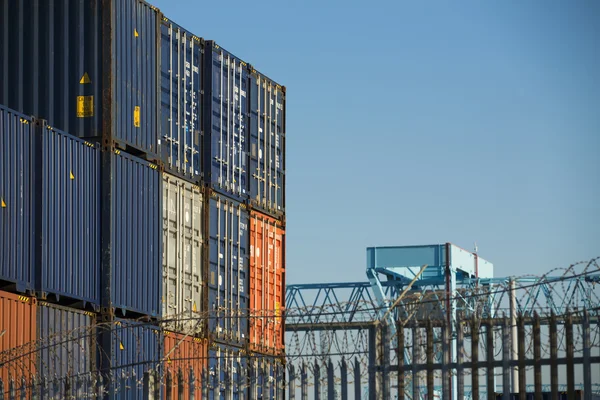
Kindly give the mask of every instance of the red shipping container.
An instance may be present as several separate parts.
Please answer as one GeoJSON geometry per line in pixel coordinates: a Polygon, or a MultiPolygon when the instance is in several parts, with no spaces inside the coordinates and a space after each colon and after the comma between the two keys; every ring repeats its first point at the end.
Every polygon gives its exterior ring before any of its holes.
{"type": "MultiPolygon", "coordinates": [[[[28,387],[32,378],[36,373],[36,353],[35,349],[37,330],[37,304],[35,298],[0,291],[0,349],[1,359],[0,378],[4,383],[4,390],[8,391],[10,379],[14,381],[16,390],[21,388],[24,377],[25,383],[28,387]]],[[[21,398],[21,392],[17,390],[17,397],[21,398]]],[[[27,390],[27,397],[29,397],[29,390],[27,390]]]]}
{"type": "Polygon", "coordinates": [[[284,327],[282,315],[284,306],[285,290],[285,231],[278,220],[252,210],[250,217],[250,343],[250,349],[263,354],[284,355],[284,327]]]}
{"type": "Polygon", "coordinates": [[[167,397],[166,392],[169,389],[171,393],[171,399],[178,399],[179,386],[179,374],[182,373],[183,391],[183,399],[190,399],[190,391],[191,373],[193,372],[195,390],[194,395],[194,399],[201,399],[202,395],[202,385],[201,378],[203,370],[206,370],[208,363],[208,346],[207,339],[200,339],[185,335],[169,332],[165,332],[164,341],[165,374],[170,374],[171,380],[170,390],[165,377],[165,398],[167,397]]]}

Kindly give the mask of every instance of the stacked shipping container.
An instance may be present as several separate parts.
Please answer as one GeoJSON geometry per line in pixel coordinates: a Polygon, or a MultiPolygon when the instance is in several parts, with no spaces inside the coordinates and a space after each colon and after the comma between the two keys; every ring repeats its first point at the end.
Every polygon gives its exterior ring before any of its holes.
{"type": "MultiPolygon", "coordinates": [[[[0,107],[0,288],[20,294],[12,295],[11,319],[32,319],[32,334],[24,337],[22,345],[59,336],[81,346],[54,344],[53,359],[41,350],[28,358],[28,381],[39,371],[53,372],[57,380],[71,375],[101,373],[114,378],[108,392],[139,399],[142,373],[151,370],[169,371],[174,390],[194,391],[206,376],[205,394],[215,398],[276,395],[271,382],[282,382],[280,357],[284,355],[282,314],[285,285],[285,89],[212,41],[206,42],[163,16],[155,7],[138,0],[111,0],[103,2],[36,2],[0,0],[1,20],[0,103],[20,111],[0,107]],[[224,389],[211,380],[238,382],[224,389]],[[152,323],[134,322],[138,316],[152,323]]],[[[82,395],[90,390],[89,381],[72,380],[67,387],[56,385],[42,388],[51,396],[82,395]]],[[[3,341],[0,352],[20,343],[3,341]]],[[[3,383],[18,375],[2,376],[3,383]]]]}

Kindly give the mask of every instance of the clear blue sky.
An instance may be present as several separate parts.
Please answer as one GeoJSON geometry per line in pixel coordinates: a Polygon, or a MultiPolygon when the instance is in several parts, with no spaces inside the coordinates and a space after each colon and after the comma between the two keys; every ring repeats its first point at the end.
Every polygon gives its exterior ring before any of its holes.
{"type": "Polygon", "coordinates": [[[477,241],[480,255],[495,263],[497,276],[537,274],[600,254],[600,1],[515,1],[408,2],[400,1],[242,1],[152,0],[170,18],[202,38],[211,39],[287,87],[287,282],[292,283],[364,280],[366,246],[440,243],[450,241],[469,249],[477,241]]]}

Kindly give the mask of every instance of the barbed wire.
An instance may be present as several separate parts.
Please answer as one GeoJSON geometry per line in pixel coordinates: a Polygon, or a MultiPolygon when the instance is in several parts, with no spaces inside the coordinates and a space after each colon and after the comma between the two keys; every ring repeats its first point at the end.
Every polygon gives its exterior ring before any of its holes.
{"type": "MultiPolygon", "coordinates": [[[[41,382],[88,377],[92,383],[98,382],[101,376],[114,376],[114,383],[123,379],[135,386],[143,385],[141,371],[154,371],[162,384],[176,367],[180,370],[190,363],[200,361],[204,369],[197,374],[204,374],[207,380],[225,362],[224,368],[244,376],[254,375],[257,380],[256,368],[269,369],[270,373],[262,372],[267,377],[275,369],[299,363],[327,365],[332,360],[338,365],[343,360],[353,358],[365,369],[368,365],[369,343],[367,328],[386,308],[377,302],[363,299],[352,302],[342,302],[272,310],[241,309],[233,311],[222,308],[199,312],[187,312],[156,320],[144,318],[128,320],[122,319],[107,322],[95,321],[90,325],[61,331],[0,353],[0,377],[4,376],[33,388],[41,382]],[[178,350],[189,340],[212,338],[216,332],[208,332],[208,326],[220,321],[248,319],[249,324],[258,319],[266,324],[268,330],[282,329],[291,322],[315,321],[315,329],[306,332],[288,331],[286,335],[286,353],[270,354],[251,351],[246,343],[236,346],[224,347],[215,340],[199,343],[197,353],[187,357],[179,355],[178,350]],[[124,340],[136,349],[135,357],[124,363],[115,362],[105,366],[95,365],[95,360],[86,359],[96,350],[101,358],[112,360],[114,355],[103,342],[110,341],[113,353],[123,345],[124,340]],[[341,322],[350,313],[365,325],[354,330],[321,331],[316,329],[319,322],[341,322]],[[180,338],[171,349],[164,349],[163,337],[178,327],[180,338]],[[147,329],[155,336],[157,350],[146,352],[147,329]]],[[[520,316],[535,312],[543,318],[549,318],[556,309],[580,316],[584,307],[589,314],[600,311],[600,285],[584,278],[600,272],[599,257],[589,261],[576,263],[566,268],[557,268],[541,276],[531,276],[532,282],[517,284],[513,292],[508,281],[490,287],[480,286],[459,289],[450,299],[461,303],[466,308],[459,310],[458,321],[468,317],[482,318],[490,309],[486,302],[493,296],[499,305],[508,293],[517,293],[516,302],[521,305],[520,316]],[[560,306],[543,304],[538,290],[544,287],[544,298],[558,301],[560,306]],[[559,270],[562,274],[557,280],[555,275],[559,270]]],[[[398,305],[398,315],[420,320],[433,313],[440,317],[445,311],[446,292],[432,290],[424,293],[413,293],[398,305]]],[[[581,328],[577,326],[573,344],[577,351],[582,351],[583,345],[581,328]]],[[[591,331],[591,346],[600,346],[600,329],[597,325],[591,331]]],[[[528,355],[532,352],[532,330],[528,327],[525,331],[528,355]]],[[[542,352],[546,355],[550,354],[547,330],[543,332],[542,352]]],[[[559,351],[566,351],[564,331],[559,333],[559,351]]],[[[405,338],[405,347],[410,350],[414,344],[411,336],[405,338]]],[[[501,343],[501,332],[494,330],[494,343],[501,343]]],[[[436,352],[441,353],[442,340],[436,335],[436,352]]],[[[506,308],[497,307],[493,311],[506,317],[506,308]]],[[[469,345],[463,348],[464,358],[471,358],[469,345]]],[[[177,383],[188,385],[193,383],[188,376],[177,383]]],[[[495,350],[495,358],[503,351],[500,347],[495,350]]]]}

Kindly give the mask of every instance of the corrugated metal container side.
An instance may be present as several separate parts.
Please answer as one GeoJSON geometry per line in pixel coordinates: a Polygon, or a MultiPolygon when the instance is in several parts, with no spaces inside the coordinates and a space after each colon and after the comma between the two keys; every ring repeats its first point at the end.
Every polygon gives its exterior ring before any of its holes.
{"type": "Polygon", "coordinates": [[[7,281],[15,284],[17,290],[22,292],[32,290],[35,282],[35,273],[34,266],[39,253],[36,238],[36,210],[35,195],[32,190],[37,184],[35,174],[36,135],[31,119],[4,107],[0,107],[0,281],[7,281]]]}
{"type": "MultiPolygon", "coordinates": [[[[164,355],[165,361],[164,366],[165,370],[165,374],[171,374],[172,383],[170,395],[172,399],[179,399],[178,394],[180,388],[179,381],[180,383],[179,375],[181,374],[182,389],[184,394],[182,400],[188,400],[190,397],[191,382],[194,381],[195,394],[195,398],[201,398],[201,392],[204,382],[200,381],[203,373],[206,373],[208,365],[208,344],[206,339],[193,338],[182,334],[178,334],[170,332],[165,332],[164,341],[164,355]]],[[[167,393],[163,396],[167,399],[167,393]]]]}
{"type": "Polygon", "coordinates": [[[113,196],[112,211],[112,225],[111,240],[113,252],[112,269],[113,274],[112,285],[112,305],[122,311],[124,316],[126,311],[152,316],[159,316],[161,311],[162,288],[161,271],[162,244],[161,227],[162,223],[161,189],[162,177],[156,165],[118,150],[112,154],[112,192],[113,196]]]}
{"type": "Polygon", "coordinates": [[[203,298],[204,275],[202,266],[204,241],[204,213],[203,195],[200,188],[184,180],[163,172],[163,210],[162,283],[163,287],[162,318],[175,320],[166,324],[166,329],[194,335],[199,333],[205,329],[198,313],[205,310],[203,298]]]}
{"type": "Polygon", "coordinates": [[[208,375],[207,390],[209,399],[228,399],[235,400],[247,398],[246,393],[248,374],[248,359],[246,354],[238,348],[223,344],[212,343],[209,348],[209,356],[208,365],[209,371],[208,375]]]}
{"type": "Polygon", "coordinates": [[[45,397],[50,398],[67,398],[64,382],[65,377],[70,377],[70,395],[76,398],[89,398],[93,396],[94,388],[89,385],[86,374],[96,370],[95,346],[96,342],[94,325],[95,321],[95,314],[41,302],[38,304],[37,319],[37,336],[40,340],[40,348],[38,362],[38,373],[47,379],[45,397]]]}
{"type": "Polygon", "coordinates": [[[248,391],[248,399],[284,399],[285,391],[285,367],[280,359],[276,357],[271,357],[262,355],[254,354],[249,363],[249,379],[250,383],[248,391]]]}
{"type": "Polygon", "coordinates": [[[283,355],[284,351],[284,334],[283,321],[281,316],[285,297],[285,232],[277,220],[263,214],[252,211],[250,215],[250,315],[249,323],[250,329],[250,348],[255,351],[267,354],[283,355]]]}
{"type": "Polygon", "coordinates": [[[156,370],[157,365],[161,362],[163,353],[161,333],[156,326],[128,320],[120,319],[112,324],[110,333],[111,341],[111,348],[107,350],[111,352],[110,365],[107,366],[100,364],[100,371],[105,372],[109,369],[115,383],[112,389],[115,393],[114,398],[132,400],[143,400],[143,380],[144,372],[151,370],[156,370]]]}
{"type": "MultiPolygon", "coordinates": [[[[0,353],[7,362],[2,364],[0,371],[0,378],[7,384],[11,378],[19,382],[24,377],[27,383],[37,374],[36,368],[37,354],[35,345],[37,320],[37,305],[35,299],[28,297],[0,291],[0,332],[4,332],[0,337],[0,353]]],[[[5,392],[9,389],[4,386],[5,392]]],[[[4,398],[1,392],[0,397],[4,398]]]]}
{"type": "Polygon", "coordinates": [[[246,63],[224,50],[212,41],[207,41],[205,50],[204,111],[204,178],[208,185],[219,192],[243,201],[248,200],[247,157],[248,136],[247,105],[248,81],[248,71],[246,63]]]}
{"type": "Polygon", "coordinates": [[[161,25],[161,120],[161,147],[162,159],[169,172],[182,176],[197,183],[201,178],[202,133],[201,124],[203,63],[204,41],[165,18],[161,25]]]}
{"type": "Polygon", "coordinates": [[[1,19],[0,43],[3,50],[0,71],[3,85],[0,95],[0,102],[27,114],[48,120],[49,124],[79,137],[96,137],[105,136],[131,146],[146,153],[158,154],[159,135],[158,130],[158,38],[159,14],[157,9],[139,0],[79,1],[65,0],[43,1],[0,0],[1,19]]]}
{"type": "Polygon", "coordinates": [[[250,135],[249,166],[250,198],[252,206],[278,217],[285,213],[285,99],[286,93],[284,88],[252,68],[249,75],[250,111],[249,115],[250,135]]]}
{"type": "Polygon", "coordinates": [[[249,215],[245,205],[212,192],[208,201],[209,248],[208,309],[209,313],[208,330],[217,339],[228,343],[247,344],[249,329],[248,320],[249,298],[248,292],[249,280],[249,237],[248,233],[249,215]]]}
{"type": "Polygon", "coordinates": [[[100,301],[100,152],[94,145],[60,131],[44,126],[42,130],[43,151],[42,184],[42,260],[38,274],[41,278],[41,297],[46,298],[46,293],[52,293],[58,300],[62,297],[84,301],[98,308],[100,301]]]}

